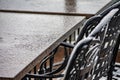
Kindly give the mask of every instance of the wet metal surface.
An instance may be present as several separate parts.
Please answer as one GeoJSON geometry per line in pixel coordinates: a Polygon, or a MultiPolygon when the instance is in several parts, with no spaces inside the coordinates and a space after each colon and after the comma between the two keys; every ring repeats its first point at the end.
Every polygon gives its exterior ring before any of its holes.
{"type": "Polygon", "coordinates": [[[108,3],[112,0],[11,0],[13,1],[9,0],[0,0],[0,10],[5,10],[20,11],[40,12],[45,13],[43,12],[54,13],[65,13],[82,14],[90,15],[93,14],[91,15],[95,14],[108,3]]]}
{"type": "Polygon", "coordinates": [[[47,49],[50,47],[55,48],[60,42],[64,40],[65,36],[64,34],[67,34],[69,30],[70,30],[79,22],[83,19],[84,19],[84,17],[78,16],[62,16],[55,15],[31,14],[12,13],[8,13],[0,12],[0,78],[13,78],[21,73],[23,78],[23,75],[25,75],[23,69],[25,69],[25,66],[28,70],[27,66],[30,65],[28,66],[36,65],[36,62],[31,63],[36,59],[37,61],[37,57],[43,53],[49,53],[50,49],[47,49]],[[21,72],[22,70],[23,72],[21,72]]]}

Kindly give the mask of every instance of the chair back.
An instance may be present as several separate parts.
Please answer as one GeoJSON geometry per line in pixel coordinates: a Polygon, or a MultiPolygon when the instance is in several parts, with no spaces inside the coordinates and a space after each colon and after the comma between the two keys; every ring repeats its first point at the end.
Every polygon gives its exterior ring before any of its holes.
{"type": "MultiPolygon", "coordinates": [[[[108,28],[103,41],[101,47],[101,49],[98,60],[95,70],[94,75],[94,80],[98,80],[103,76],[107,75],[108,71],[109,72],[111,64],[111,60],[113,59],[113,54],[115,53],[114,50],[115,49],[117,45],[116,45],[119,34],[118,32],[119,28],[118,22],[119,18],[118,20],[119,14],[118,16],[119,11],[117,10],[118,11],[114,11],[117,9],[113,9],[112,11],[108,13],[106,17],[105,15],[105,17],[111,18],[109,17],[113,18],[109,21],[109,23],[104,26],[108,26],[108,28]],[[111,15],[111,14],[114,14],[115,12],[115,15],[111,15]],[[110,16],[108,16],[109,14],[110,14],[110,16]]],[[[106,11],[108,11],[107,9],[106,11]]],[[[104,14],[103,12],[102,14],[104,14]]]]}
{"type": "Polygon", "coordinates": [[[99,52],[100,48],[99,50],[100,46],[100,41],[95,39],[92,37],[88,37],[84,39],[77,43],[72,52],[69,59],[67,66],[65,70],[64,80],[86,80],[84,79],[88,80],[92,80],[93,71],[96,63],[97,61],[98,56],[97,56],[99,52]]]}
{"type": "MultiPolygon", "coordinates": [[[[118,11],[115,15],[111,16],[112,20],[109,21],[108,24],[104,25],[107,26],[108,26],[107,32],[101,33],[103,32],[99,33],[98,37],[99,37],[103,40],[101,48],[101,51],[99,55],[99,59],[98,61],[95,70],[96,68],[94,75],[95,73],[94,77],[95,75],[94,79],[96,80],[100,79],[103,75],[108,75],[108,78],[111,79],[112,79],[112,72],[114,68],[114,65],[117,54],[118,49],[120,41],[119,39],[120,39],[119,33],[120,31],[120,11],[118,11]],[[104,37],[101,36],[105,35],[104,36],[104,37]]],[[[85,24],[82,30],[81,29],[81,34],[79,36],[77,40],[77,42],[81,40],[82,38],[87,37],[90,33],[93,34],[95,33],[91,33],[92,31],[101,20],[103,18],[108,14],[111,10],[116,8],[120,9],[120,1],[118,1],[118,2],[109,7],[102,12],[100,14],[90,18],[85,24]]],[[[104,24],[105,19],[103,22],[104,24]]],[[[107,17],[110,18],[110,16],[107,17]]]]}
{"type": "MultiPolygon", "coordinates": [[[[100,55],[99,50],[99,48],[100,47],[101,48],[104,42],[104,38],[105,39],[108,27],[109,22],[110,24],[111,19],[114,15],[115,14],[116,14],[119,9],[115,9],[111,11],[110,10],[109,14],[106,15],[99,23],[91,32],[88,36],[88,38],[92,37],[94,39],[90,40],[86,39],[86,38],[77,43],[75,48],[70,56],[70,61],[69,59],[65,74],[64,80],[86,80],[84,79],[88,80],[92,80],[93,78],[92,70],[93,71],[97,69],[94,69],[94,66],[96,66],[96,62],[100,62],[95,59],[97,58],[96,54],[99,55],[100,55]],[[98,46],[95,45],[98,45],[98,41],[100,44],[99,47],[98,46]],[[82,44],[82,48],[81,46],[82,44]],[[94,41],[95,40],[97,41],[94,41]]],[[[98,57],[99,59],[99,56],[98,57]]]]}

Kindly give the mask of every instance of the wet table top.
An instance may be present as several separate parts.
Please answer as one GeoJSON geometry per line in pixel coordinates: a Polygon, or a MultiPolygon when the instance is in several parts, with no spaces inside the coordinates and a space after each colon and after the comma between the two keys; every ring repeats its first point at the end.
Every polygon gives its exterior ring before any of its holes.
{"type": "Polygon", "coordinates": [[[6,80],[13,79],[18,80],[20,79],[37,64],[38,64],[43,57],[49,53],[69,35],[78,27],[75,25],[82,21],[85,17],[79,16],[73,16],[57,15],[39,14],[33,14],[15,13],[8,13],[0,12],[0,80],[4,79],[6,80]]]}
{"type": "Polygon", "coordinates": [[[21,12],[32,12],[36,13],[34,12],[39,13],[49,13],[64,14],[70,14],[85,15],[93,15],[95,14],[107,4],[112,0],[11,0],[13,1],[9,0],[0,0],[0,11],[6,11],[21,12]]]}

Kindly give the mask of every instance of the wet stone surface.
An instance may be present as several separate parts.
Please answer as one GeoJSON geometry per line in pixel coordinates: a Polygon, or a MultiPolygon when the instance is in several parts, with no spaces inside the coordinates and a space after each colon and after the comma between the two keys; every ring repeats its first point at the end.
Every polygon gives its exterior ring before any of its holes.
{"type": "MultiPolygon", "coordinates": [[[[12,78],[14,77],[22,71],[26,66],[30,65],[31,62],[36,59],[36,57],[40,55],[45,51],[51,46],[54,48],[55,48],[55,46],[60,43],[65,36],[62,36],[65,34],[79,22],[84,19],[84,17],[78,16],[68,16],[46,15],[40,14],[42,15],[32,14],[26,14],[12,13],[8,13],[0,12],[0,77],[8,77],[12,78]],[[52,45],[55,43],[56,45],[52,45]]],[[[24,74],[26,73],[21,73],[24,74]]],[[[35,63],[34,65],[36,65],[35,63]]]]}
{"type": "Polygon", "coordinates": [[[34,12],[34,11],[38,12],[42,12],[57,13],[68,13],[83,14],[87,14],[87,15],[91,14],[95,14],[108,3],[112,0],[34,0],[36,1],[32,0],[11,0],[13,1],[7,0],[0,0],[0,10],[9,10],[24,11],[30,11],[34,12]]]}

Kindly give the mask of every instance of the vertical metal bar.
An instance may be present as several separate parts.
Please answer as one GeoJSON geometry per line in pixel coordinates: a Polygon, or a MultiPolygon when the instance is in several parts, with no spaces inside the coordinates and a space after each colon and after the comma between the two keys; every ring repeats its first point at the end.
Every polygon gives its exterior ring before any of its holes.
{"type": "Polygon", "coordinates": [[[77,30],[78,36],[80,33],[80,28],[78,28],[78,32],[77,30]]]}
{"type": "MultiPolygon", "coordinates": [[[[44,73],[48,72],[47,71],[47,63],[44,64],[44,70],[45,68],[44,73]]],[[[46,79],[47,78],[43,79],[46,80],[46,79]]],[[[42,78],[41,80],[43,80],[42,78]]]]}
{"type": "MultiPolygon", "coordinates": [[[[71,44],[72,39],[72,35],[70,35],[69,38],[69,43],[71,44]]],[[[68,55],[71,50],[69,47],[68,52],[69,50],[68,55]]]]}
{"type": "MultiPolygon", "coordinates": [[[[54,56],[52,56],[52,58],[50,60],[50,73],[52,71],[53,67],[54,60],[54,56]]],[[[52,78],[48,79],[51,80],[52,80],[52,78]]]]}
{"type": "Polygon", "coordinates": [[[74,31],[73,36],[73,44],[75,42],[76,38],[76,31],[74,31]]]}
{"type": "Polygon", "coordinates": [[[36,65],[34,68],[34,74],[36,74],[36,65]]]}
{"type": "MultiPolygon", "coordinates": [[[[36,65],[34,68],[34,74],[36,74],[36,65]]],[[[37,78],[33,79],[36,80],[36,79],[37,78]]]]}
{"type": "MultiPolygon", "coordinates": [[[[28,78],[28,80],[31,80],[31,78],[28,78]]],[[[31,72],[32,71],[28,72],[31,73],[31,72]]]]}
{"type": "Polygon", "coordinates": [[[69,43],[71,43],[72,37],[72,35],[70,35],[69,38],[69,43]]]}

